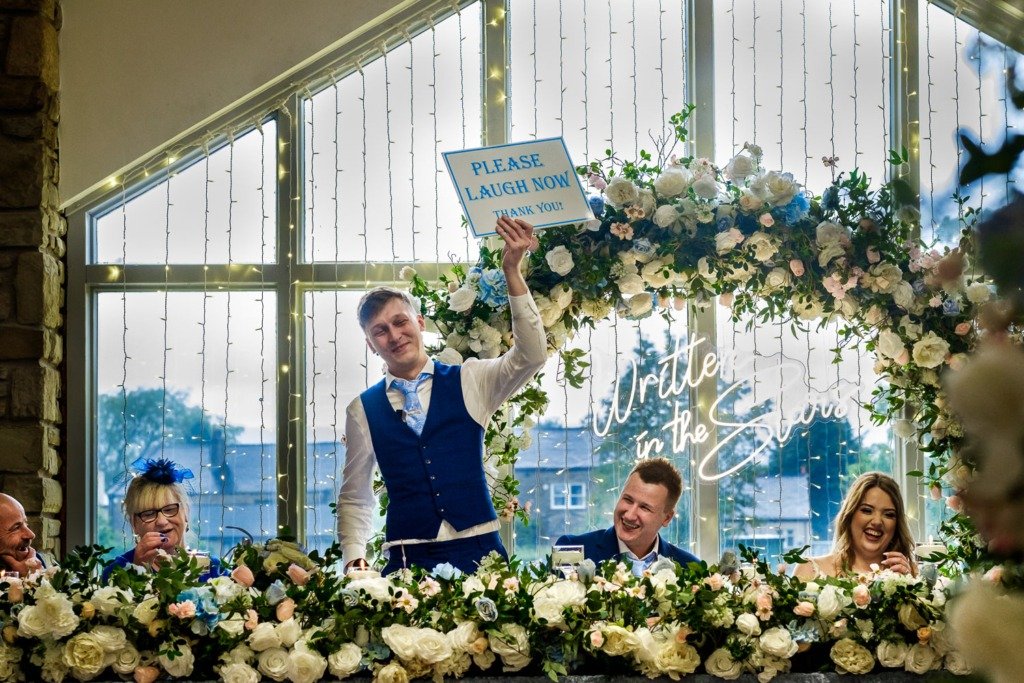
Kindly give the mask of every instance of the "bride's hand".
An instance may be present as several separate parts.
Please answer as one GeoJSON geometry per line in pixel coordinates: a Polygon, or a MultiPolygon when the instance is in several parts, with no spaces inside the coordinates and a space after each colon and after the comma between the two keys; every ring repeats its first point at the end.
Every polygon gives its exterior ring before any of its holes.
{"type": "Polygon", "coordinates": [[[897,573],[910,575],[912,572],[911,563],[907,557],[898,551],[889,551],[884,553],[885,557],[882,562],[883,567],[887,568],[897,573]]]}

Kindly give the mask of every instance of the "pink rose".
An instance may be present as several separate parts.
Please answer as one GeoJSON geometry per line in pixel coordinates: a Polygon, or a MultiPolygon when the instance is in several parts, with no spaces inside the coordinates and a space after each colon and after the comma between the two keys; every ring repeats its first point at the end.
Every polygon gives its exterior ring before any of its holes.
{"type": "Polygon", "coordinates": [[[797,616],[808,618],[814,615],[815,609],[815,605],[808,601],[801,601],[792,609],[797,616]]]}
{"type": "Polygon", "coordinates": [[[963,506],[961,498],[956,494],[947,497],[946,502],[947,507],[956,512],[960,512],[963,506]]]}
{"type": "Polygon", "coordinates": [[[718,591],[724,586],[724,580],[721,574],[715,573],[706,578],[703,582],[713,591],[718,591]]]}
{"type": "Polygon", "coordinates": [[[244,629],[251,631],[255,629],[258,624],[258,614],[256,610],[249,608],[246,613],[246,620],[244,624],[244,629]]]}
{"type": "Polygon", "coordinates": [[[254,576],[252,571],[245,564],[239,564],[231,573],[231,578],[240,584],[246,587],[251,587],[254,582],[254,576]]]}
{"type": "Polygon", "coordinates": [[[196,610],[194,602],[190,600],[187,600],[169,605],[167,609],[169,614],[183,620],[191,618],[195,616],[196,610]]]}
{"type": "Polygon", "coordinates": [[[276,616],[279,621],[284,622],[293,616],[295,610],[296,604],[292,598],[285,598],[276,606],[276,616]]]}
{"type": "Polygon", "coordinates": [[[958,336],[962,336],[966,335],[970,332],[972,328],[972,324],[969,322],[960,322],[955,328],[955,332],[958,336]]]}
{"type": "Polygon", "coordinates": [[[288,568],[286,573],[295,585],[301,586],[306,584],[309,578],[310,574],[309,572],[296,564],[292,563],[288,568]]]}
{"type": "Polygon", "coordinates": [[[898,356],[894,358],[895,362],[900,365],[905,365],[909,362],[910,358],[910,353],[905,347],[898,356]]]}
{"type": "Polygon", "coordinates": [[[719,295],[719,302],[723,307],[731,308],[734,302],[734,292],[724,292],[719,295]]]}
{"type": "Polygon", "coordinates": [[[763,592],[758,594],[755,602],[757,615],[762,620],[767,620],[771,616],[773,604],[771,593],[763,592]]]}
{"type": "Polygon", "coordinates": [[[790,269],[794,276],[798,277],[802,276],[805,272],[805,268],[803,262],[799,259],[792,259],[789,263],[790,269]]]}
{"type": "Polygon", "coordinates": [[[763,213],[758,220],[761,225],[765,227],[771,227],[775,222],[774,218],[772,217],[770,213],[763,213]]]}
{"type": "Polygon", "coordinates": [[[993,567],[984,574],[984,579],[996,584],[1001,583],[1004,570],[1003,565],[998,565],[993,567]]]}
{"type": "Polygon", "coordinates": [[[607,182],[600,176],[594,173],[588,173],[588,179],[589,185],[602,192],[607,186],[607,182]]]}
{"type": "Polygon", "coordinates": [[[942,306],[942,298],[936,295],[930,298],[929,302],[929,306],[935,308],[942,306]]]}
{"type": "Polygon", "coordinates": [[[853,588],[852,595],[854,603],[858,607],[866,607],[871,601],[871,597],[870,592],[867,586],[863,584],[859,584],[853,588]]]}
{"type": "Polygon", "coordinates": [[[941,486],[937,484],[933,484],[930,488],[930,498],[935,501],[942,500],[942,490],[941,486]]]}
{"type": "Polygon", "coordinates": [[[596,630],[589,633],[591,646],[596,649],[599,649],[603,645],[604,641],[603,633],[599,630],[596,630]]]}
{"type": "Polygon", "coordinates": [[[869,246],[866,251],[866,256],[869,263],[874,264],[878,263],[881,258],[880,253],[877,248],[873,246],[869,246]]]}
{"type": "Polygon", "coordinates": [[[154,683],[160,675],[160,671],[157,667],[151,666],[142,666],[135,669],[134,674],[134,679],[135,683],[154,683]]]}

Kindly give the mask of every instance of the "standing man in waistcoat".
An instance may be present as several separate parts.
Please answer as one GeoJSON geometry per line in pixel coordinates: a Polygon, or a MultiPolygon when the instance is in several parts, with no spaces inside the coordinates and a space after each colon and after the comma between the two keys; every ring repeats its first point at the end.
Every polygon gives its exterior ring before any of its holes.
{"type": "Polygon", "coordinates": [[[370,349],[387,363],[386,377],[364,392],[347,407],[347,453],[338,505],[339,536],[346,568],[365,566],[366,545],[372,533],[371,515],[376,504],[372,491],[373,465],[380,467],[388,495],[385,550],[389,557],[384,574],[412,565],[430,569],[445,561],[466,572],[473,572],[481,558],[494,550],[508,558],[498,533],[499,526],[483,467],[485,425],[493,413],[545,365],[547,343],[539,313],[520,270],[521,261],[533,241],[533,227],[525,221],[499,217],[496,231],[505,241],[502,261],[512,317],[513,347],[498,359],[468,359],[462,366],[450,366],[428,359],[423,344],[424,319],[410,294],[383,286],[365,294],[356,313],[370,349]]]}

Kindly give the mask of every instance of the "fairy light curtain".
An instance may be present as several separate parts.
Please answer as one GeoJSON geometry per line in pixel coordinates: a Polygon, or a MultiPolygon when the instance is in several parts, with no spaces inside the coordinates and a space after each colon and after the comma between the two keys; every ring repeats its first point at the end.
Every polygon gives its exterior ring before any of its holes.
{"type": "MultiPolygon", "coordinates": [[[[480,144],[483,106],[482,4],[473,3],[397,33],[351,63],[296,87],[298,105],[210,138],[186,160],[166,159],[172,172],[134,179],[94,215],[95,315],[99,541],[119,548],[131,541],[118,509],[129,463],[140,455],[172,457],[197,472],[192,530],[200,547],[220,553],[239,540],[242,528],[263,538],[277,532],[278,507],[304,500],[305,541],[320,548],[335,540],[333,510],[344,460],[344,407],[382,372],[354,322],[354,305],[367,286],[398,281],[404,265],[427,269],[475,259],[476,247],[461,224],[459,206],[439,159],[441,152],[480,144]],[[303,461],[301,485],[278,476],[280,450],[303,461]],[[297,149],[279,144],[279,127],[293,127],[297,149]]],[[[729,321],[727,308],[713,301],[718,322],[712,330],[687,329],[685,302],[663,302],[675,315],[635,321],[618,314],[569,342],[587,351],[592,365],[582,388],[569,387],[557,358],[543,372],[551,407],[531,435],[516,471],[533,521],[514,529],[517,554],[536,558],[566,531],[607,526],[623,478],[639,455],[654,455],[652,439],[671,416],[691,410],[688,392],[671,403],[650,401],[622,419],[609,418],[612,401],[634,373],[657,372],[659,362],[703,335],[714,334],[722,370],[717,380],[722,410],[734,415],[815,413],[820,419],[791,424],[791,438],[755,456],[759,439],[743,437],[719,453],[719,471],[736,467],[718,483],[721,547],[756,544],[770,553],[798,545],[829,546],[829,523],[848,478],[867,468],[892,469],[897,446],[888,427],[874,428],[854,403],[868,400],[875,379],[870,359],[854,351],[831,363],[838,332],[834,326],[793,334],[787,322],[729,321]]],[[[889,93],[891,10],[887,2],[854,0],[823,3],[734,0],[714,4],[715,53],[698,57],[715,60],[715,161],[723,163],[747,141],[762,147],[766,166],[790,171],[811,190],[821,190],[837,170],[857,167],[877,179],[884,178],[894,109],[889,93]]],[[[506,13],[509,40],[506,106],[510,141],[563,135],[575,160],[599,159],[610,149],[625,160],[645,149],[663,158],[691,151],[664,145],[664,121],[686,101],[686,6],[664,0],[509,0],[506,13]]],[[[933,239],[946,243],[961,206],[950,200],[959,151],[952,133],[957,125],[978,129],[984,142],[998,139],[1011,113],[1001,89],[1002,69],[1017,56],[1001,48],[971,52],[977,33],[923,1],[919,8],[920,146],[923,222],[933,239]]],[[[668,539],[696,549],[692,495],[699,455],[683,435],[681,448],[665,450],[682,470],[686,486],[668,539]]],[[[987,185],[968,205],[996,207],[1007,188],[987,185]]]]}

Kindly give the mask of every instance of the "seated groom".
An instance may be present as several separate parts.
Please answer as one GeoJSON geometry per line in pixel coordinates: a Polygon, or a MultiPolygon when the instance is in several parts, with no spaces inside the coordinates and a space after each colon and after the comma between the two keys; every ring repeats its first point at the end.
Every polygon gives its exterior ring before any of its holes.
{"type": "Polygon", "coordinates": [[[666,458],[643,459],[634,467],[626,481],[616,505],[612,527],[579,535],[563,535],[556,541],[556,545],[583,545],[584,557],[597,563],[615,558],[631,563],[634,575],[639,576],[660,556],[684,564],[700,561],[694,555],[665,541],[659,533],[660,528],[667,526],[675,514],[675,507],[681,494],[682,484],[679,472],[666,458]]]}
{"type": "Polygon", "coordinates": [[[22,578],[35,571],[55,565],[54,559],[46,554],[33,548],[30,543],[35,539],[35,533],[29,528],[24,508],[18,500],[7,494],[0,493],[0,570],[17,572],[22,578]]]}

